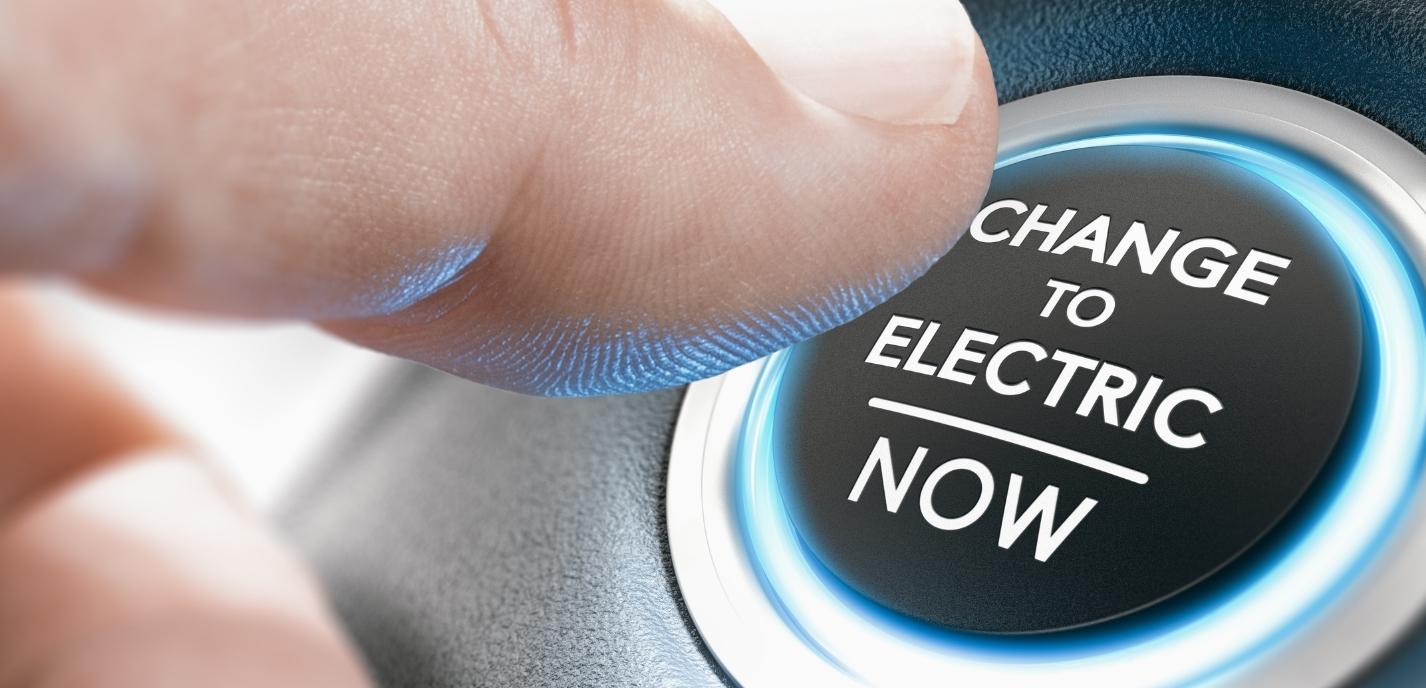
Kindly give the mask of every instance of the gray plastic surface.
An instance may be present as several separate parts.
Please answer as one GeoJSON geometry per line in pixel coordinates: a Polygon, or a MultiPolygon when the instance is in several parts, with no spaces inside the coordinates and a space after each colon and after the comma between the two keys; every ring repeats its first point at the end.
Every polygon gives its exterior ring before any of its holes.
{"type": "Polygon", "coordinates": [[[285,525],[327,584],[336,608],[384,686],[716,686],[724,683],[690,630],[674,592],[662,527],[665,456],[681,391],[595,399],[542,399],[498,391],[413,365],[402,367],[331,452],[327,461],[287,503],[285,525]]]}

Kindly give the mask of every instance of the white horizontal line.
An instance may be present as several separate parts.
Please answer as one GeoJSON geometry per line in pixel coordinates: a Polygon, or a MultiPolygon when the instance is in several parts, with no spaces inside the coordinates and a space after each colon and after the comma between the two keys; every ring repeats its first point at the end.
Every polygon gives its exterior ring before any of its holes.
{"type": "Polygon", "coordinates": [[[978,434],[1020,446],[1075,463],[1139,484],[1146,484],[1149,478],[1145,473],[1087,454],[1019,433],[961,417],[931,410],[904,403],[874,397],[867,400],[870,407],[912,417],[978,434]]]}

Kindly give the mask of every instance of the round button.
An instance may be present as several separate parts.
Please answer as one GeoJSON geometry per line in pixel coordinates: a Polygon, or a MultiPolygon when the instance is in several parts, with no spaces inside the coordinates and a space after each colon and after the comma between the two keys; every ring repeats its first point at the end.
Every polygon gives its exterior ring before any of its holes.
{"type": "Polygon", "coordinates": [[[1258,543],[1293,509],[1333,456],[1353,408],[1363,361],[1363,318],[1357,287],[1319,221],[1292,196],[1253,171],[1207,153],[1163,147],[1118,146],[1060,151],[1007,165],[999,170],[971,230],[929,273],[887,304],[791,351],[774,411],[779,425],[776,472],[794,528],[810,556],[853,593],[903,615],[949,629],[998,633],[1046,632],[1097,623],[1148,607],[1209,578],[1258,543]]]}
{"type": "Polygon", "coordinates": [[[1425,157],[1410,144],[1354,112],[1300,93],[1261,84],[1203,77],[1151,77],[1074,86],[1003,106],[998,170],[976,226],[938,266],[885,307],[825,336],[688,388],[671,441],[666,505],[670,556],[690,618],[720,664],[741,685],[932,686],[949,676],[973,685],[1060,686],[1122,683],[1276,685],[1310,676],[1321,686],[1346,682],[1420,614],[1426,587],[1418,572],[1426,553],[1421,480],[1426,420],[1426,309],[1420,266],[1426,265],[1425,157]]]}

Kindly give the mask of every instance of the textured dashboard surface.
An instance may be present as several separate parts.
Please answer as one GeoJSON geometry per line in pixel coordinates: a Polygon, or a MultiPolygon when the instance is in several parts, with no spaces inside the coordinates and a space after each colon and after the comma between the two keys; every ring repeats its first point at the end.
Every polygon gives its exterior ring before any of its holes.
{"type": "MultiPolygon", "coordinates": [[[[664,544],[662,492],[667,448],[681,392],[582,400],[538,399],[500,392],[413,366],[402,369],[334,448],[326,462],[288,502],[286,524],[328,585],[335,604],[384,686],[698,686],[725,682],[696,639],[678,601],[664,544]]],[[[1426,144],[1426,2],[1402,1],[1260,2],[1245,0],[965,0],[991,56],[1002,101],[1088,81],[1158,74],[1214,75],[1268,82],[1318,95],[1372,117],[1418,145],[1426,144]]],[[[1375,676],[1380,685],[1392,685],[1392,676],[1419,675],[1409,650],[1375,676]]]]}
{"type": "Polygon", "coordinates": [[[334,603],[383,686],[721,686],[677,604],[662,534],[664,458],[681,392],[579,400],[541,399],[489,389],[423,368],[407,365],[394,375],[382,399],[372,404],[290,502],[285,519],[291,533],[325,580],[334,603]]]}
{"type": "Polygon", "coordinates": [[[1309,93],[1355,110],[1389,127],[1419,147],[1426,146],[1426,4],[1415,0],[1089,0],[963,0],[986,44],[1002,102],[1070,85],[1115,78],[1169,74],[1221,76],[1269,83],[1309,93]]]}

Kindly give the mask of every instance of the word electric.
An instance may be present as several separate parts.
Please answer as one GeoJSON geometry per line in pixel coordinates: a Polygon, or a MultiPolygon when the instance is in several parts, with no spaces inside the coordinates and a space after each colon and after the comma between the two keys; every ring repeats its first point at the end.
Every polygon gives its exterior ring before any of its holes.
{"type": "Polygon", "coordinates": [[[1061,349],[1050,350],[1035,341],[1024,339],[1001,344],[1000,334],[965,327],[955,339],[949,353],[939,364],[923,360],[937,337],[940,323],[907,316],[892,315],[865,359],[866,363],[939,378],[967,385],[975,384],[979,373],[989,390],[1003,396],[1021,396],[1035,389],[1031,375],[1011,376],[1006,370],[1012,360],[1017,368],[1031,363],[1059,369],[1041,398],[1044,406],[1058,408],[1074,380],[1089,376],[1089,384],[1073,409],[1082,418],[1097,414],[1104,423],[1133,432],[1149,417],[1157,437],[1166,445],[1179,449],[1196,449],[1208,442],[1201,431],[1183,432],[1174,415],[1187,406],[1197,406],[1196,415],[1213,414],[1223,410],[1223,403],[1210,391],[1193,387],[1178,388],[1163,394],[1165,380],[1153,374],[1145,379],[1126,367],[1061,349]]]}

